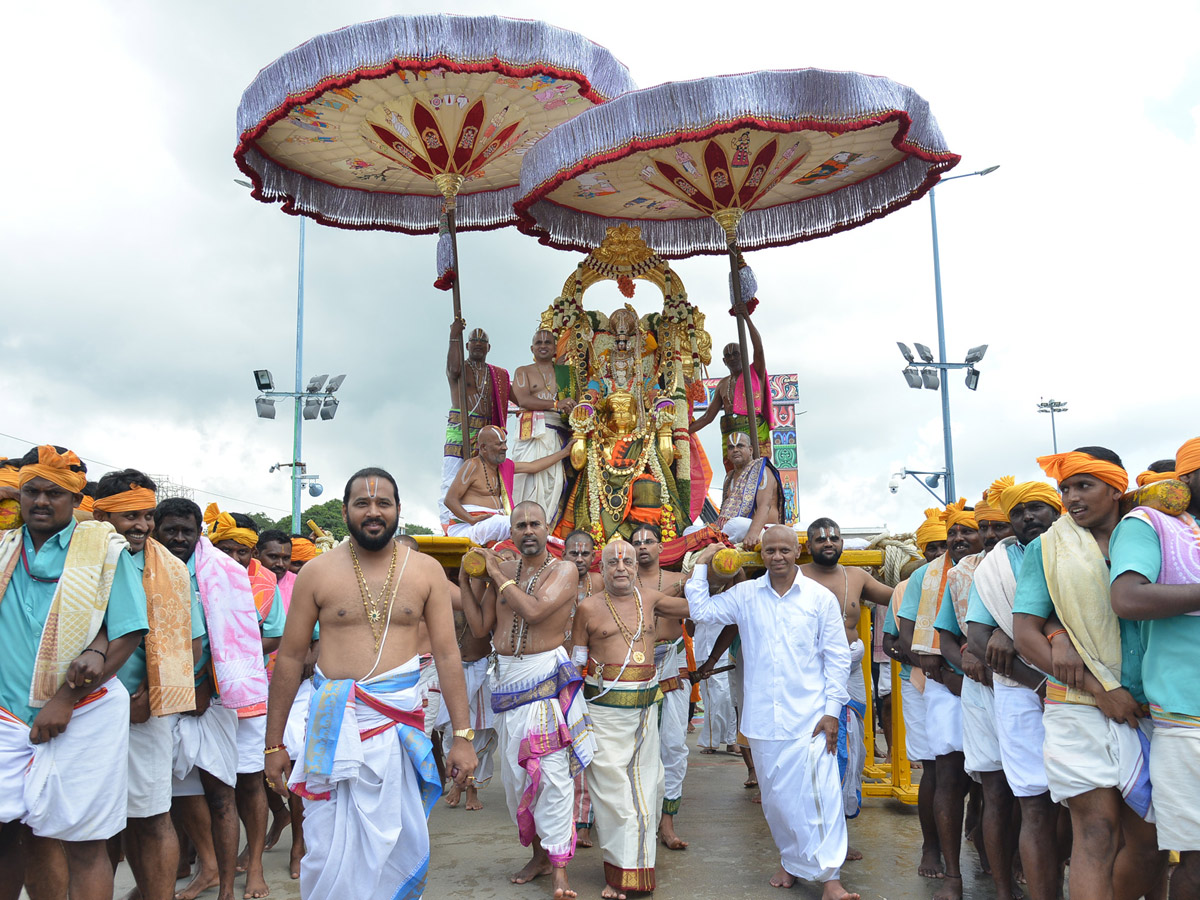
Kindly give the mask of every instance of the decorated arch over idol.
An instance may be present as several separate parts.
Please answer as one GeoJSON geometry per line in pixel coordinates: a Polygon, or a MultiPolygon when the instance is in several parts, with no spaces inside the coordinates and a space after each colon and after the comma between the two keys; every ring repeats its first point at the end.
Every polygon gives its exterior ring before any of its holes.
{"type": "Polygon", "coordinates": [[[558,349],[560,390],[579,401],[569,416],[572,467],[577,473],[567,494],[557,532],[561,537],[578,528],[589,531],[600,543],[619,535],[628,538],[640,523],[659,525],[664,541],[673,539],[699,514],[713,475],[701,447],[688,432],[690,399],[703,394],[700,369],[711,362],[712,339],[704,328],[704,314],[688,302],[686,288],[676,272],[642,240],[640,227],[622,224],[607,229],[603,242],[578,264],[559,296],[541,316],[541,326],[555,334],[558,349]],[[649,282],[661,292],[662,307],[642,314],[630,303],[611,311],[585,309],[587,288],[602,281],[616,281],[623,295],[632,300],[638,280],[649,282]]]}

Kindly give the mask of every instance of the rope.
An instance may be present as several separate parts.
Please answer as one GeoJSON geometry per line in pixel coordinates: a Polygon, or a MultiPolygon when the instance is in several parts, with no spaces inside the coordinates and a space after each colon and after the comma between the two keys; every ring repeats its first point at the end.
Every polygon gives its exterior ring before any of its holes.
{"type": "Polygon", "coordinates": [[[884,532],[871,541],[867,549],[882,549],[884,556],[884,561],[878,572],[883,581],[890,587],[895,587],[904,577],[903,570],[910,561],[920,560],[914,535],[910,533],[895,535],[884,532]]]}

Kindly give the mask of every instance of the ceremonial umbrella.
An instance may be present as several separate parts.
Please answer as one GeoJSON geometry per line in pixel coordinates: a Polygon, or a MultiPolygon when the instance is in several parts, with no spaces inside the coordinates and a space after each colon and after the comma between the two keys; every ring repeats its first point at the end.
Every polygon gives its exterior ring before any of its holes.
{"type": "MultiPolygon", "coordinates": [[[[635,87],[627,71],[608,51],[580,35],[536,21],[497,17],[395,16],[355,25],[313,38],[266,66],[245,90],[237,114],[238,142],[234,155],[239,168],[253,181],[253,197],[264,202],[282,201],[283,210],[340,228],[393,230],[414,235],[441,232],[437,287],[452,288],[455,319],[461,318],[456,239],[457,229],[490,229],[513,223],[521,156],[557,126],[589,108],[635,87]]],[[[460,386],[464,454],[470,455],[464,377],[460,386]]]]}
{"type": "MultiPolygon", "coordinates": [[[[814,239],[864,224],[922,197],[960,157],[948,151],[927,103],[911,89],[882,77],[814,69],[759,72],[664,84],[626,94],[559,127],[524,156],[517,210],[519,228],[555,248],[589,250],[600,243],[607,228],[626,221],[639,225],[646,243],[666,258],[728,252],[735,311],[754,290],[748,268],[739,274],[740,251],[814,239]]],[[[743,378],[755,454],[759,452],[751,378],[743,378]]],[[[748,362],[744,319],[738,311],[739,341],[744,368],[748,362]]]]}

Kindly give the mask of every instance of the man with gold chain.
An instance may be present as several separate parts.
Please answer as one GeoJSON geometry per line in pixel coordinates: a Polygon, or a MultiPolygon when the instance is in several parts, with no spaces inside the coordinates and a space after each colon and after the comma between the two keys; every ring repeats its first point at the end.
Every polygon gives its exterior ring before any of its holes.
{"type": "MultiPolygon", "coordinates": [[[[750,438],[745,432],[734,432],[726,438],[726,459],[729,469],[723,485],[721,507],[716,526],[734,542],[750,547],[758,546],[764,528],[783,522],[783,492],[781,478],[774,466],[765,456],[754,457],[750,438]]],[[[685,534],[701,530],[705,526],[701,523],[686,529],[685,534]]]]}
{"type": "Polygon", "coordinates": [[[556,559],[545,551],[549,531],[545,512],[534,502],[519,503],[511,515],[511,533],[520,555],[517,560],[505,560],[493,551],[485,550],[486,575],[478,579],[461,573],[462,605],[472,632],[479,639],[490,635],[498,657],[492,685],[492,707],[496,715],[501,776],[509,807],[523,846],[533,846],[532,860],[509,880],[521,885],[543,875],[552,874],[552,893],[558,897],[571,896],[566,869],[575,849],[573,776],[591,763],[595,747],[581,689],[582,679],[562,646],[576,596],[578,573],[574,564],[556,559]]]}
{"type": "Polygon", "coordinates": [[[664,769],[660,754],[657,715],[659,683],[654,657],[654,617],[684,618],[689,614],[686,600],[666,596],[654,587],[637,585],[638,564],[633,546],[620,538],[607,544],[602,555],[603,593],[588,597],[578,606],[572,633],[574,644],[572,661],[587,668],[585,692],[596,738],[596,752],[587,774],[600,844],[603,852],[606,885],[600,896],[622,900],[628,891],[642,892],[655,890],[656,823],[664,796],[664,769]]]}
{"type": "MultiPolygon", "coordinates": [[[[563,418],[576,403],[566,396],[569,368],[555,364],[555,338],[552,332],[542,329],[534,335],[531,347],[533,362],[515,370],[512,388],[512,398],[520,408],[516,430],[510,436],[512,440],[511,455],[515,462],[533,462],[559,451],[565,444],[570,433],[563,418]]],[[[566,474],[563,466],[557,464],[534,474],[515,474],[513,487],[514,501],[533,500],[545,509],[553,527],[557,522],[566,484],[566,474]]]]}

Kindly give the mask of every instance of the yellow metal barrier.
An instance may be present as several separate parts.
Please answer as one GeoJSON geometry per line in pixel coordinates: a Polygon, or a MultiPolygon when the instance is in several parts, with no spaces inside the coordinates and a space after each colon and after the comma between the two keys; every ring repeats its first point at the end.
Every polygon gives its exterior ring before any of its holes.
{"type": "Polygon", "coordinates": [[[911,782],[911,768],[906,752],[899,663],[890,660],[892,727],[888,743],[892,762],[875,762],[875,733],[874,694],[871,669],[871,611],[864,607],[859,614],[858,633],[864,644],[865,650],[862,661],[863,675],[868,686],[864,734],[866,746],[866,763],[863,774],[862,793],[863,797],[889,797],[914,806],[917,801],[917,787],[911,782]]]}

